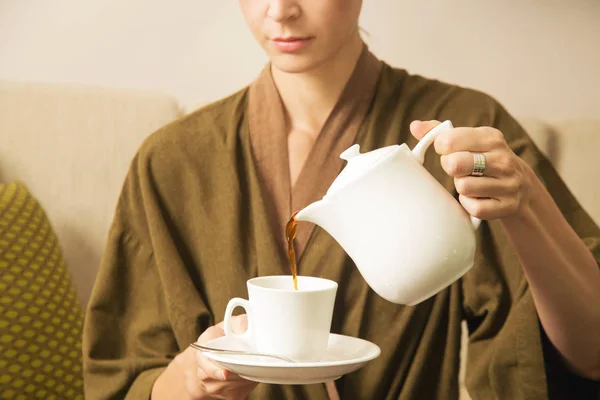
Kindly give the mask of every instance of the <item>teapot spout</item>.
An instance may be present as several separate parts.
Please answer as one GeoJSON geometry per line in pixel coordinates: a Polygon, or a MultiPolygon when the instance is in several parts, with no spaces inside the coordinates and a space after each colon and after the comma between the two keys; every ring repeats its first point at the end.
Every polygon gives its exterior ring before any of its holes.
{"type": "Polygon", "coordinates": [[[328,219],[327,216],[327,211],[328,209],[326,200],[320,200],[310,204],[298,212],[295,217],[296,221],[301,221],[310,222],[322,226],[324,221],[328,219]]]}

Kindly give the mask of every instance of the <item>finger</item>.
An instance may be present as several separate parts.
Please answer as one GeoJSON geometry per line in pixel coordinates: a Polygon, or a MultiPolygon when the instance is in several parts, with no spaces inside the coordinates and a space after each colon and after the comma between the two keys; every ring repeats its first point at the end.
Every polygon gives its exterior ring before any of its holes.
{"type": "MultiPolygon", "coordinates": [[[[199,370],[198,375],[205,374],[207,378],[215,379],[219,381],[227,381],[240,379],[238,375],[234,374],[223,368],[213,361],[209,359],[199,350],[196,350],[196,359],[199,370]]],[[[224,336],[223,323],[218,324],[218,325],[210,327],[201,334],[197,341],[200,344],[205,344],[214,339],[224,336]]],[[[247,325],[247,319],[246,315],[241,315],[232,318],[232,329],[246,329],[247,325]]]]}
{"type": "MultiPolygon", "coordinates": [[[[231,382],[241,380],[245,380],[245,379],[234,373],[228,370],[225,370],[226,374],[226,382],[231,382]]],[[[197,376],[198,378],[206,381],[210,380],[214,380],[214,377],[209,376],[203,369],[198,366],[197,369],[197,376]]],[[[211,361],[210,359],[207,360],[211,361]]]]}
{"type": "MultiPolygon", "coordinates": [[[[245,314],[240,314],[242,315],[235,316],[231,318],[231,327],[233,332],[238,334],[242,334],[246,331],[248,326],[248,322],[247,315],[245,314]]],[[[222,321],[216,326],[218,327],[223,330],[224,330],[224,321],[222,321]]]]}
{"type": "Polygon", "coordinates": [[[434,120],[429,121],[425,121],[415,120],[410,125],[410,130],[412,135],[419,140],[427,133],[436,126],[440,124],[440,121],[434,120]]]}
{"type": "MultiPolygon", "coordinates": [[[[471,175],[473,171],[475,158],[472,152],[466,151],[460,151],[440,156],[441,166],[448,175],[455,177],[462,177],[471,175]]],[[[505,152],[495,151],[493,152],[480,153],[485,156],[485,165],[484,176],[495,178],[503,178],[513,176],[516,169],[511,156],[505,152]]]]}
{"type": "Polygon", "coordinates": [[[212,326],[207,329],[198,337],[197,342],[199,344],[205,344],[210,341],[218,338],[221,337],[225,336],[224,330],[219,326],[212,326]]]}
{"type": "MultiPolygon", "coordinates": [[[[460,151],[441,156],[440,158],[441,166],[448,175],[454,177],[461,177],[468,176],[472,173],[474,166],[474,157],[472,153],[467,151],[460,151]]],[[[488,170],[487,163],[488,155],[484,154],[486,158],[486,169],[484,172],[486,176],[490,176],[492,171],[488,170]]]]}
{"type": "Polygon", "coordinates": [[[210,380],[205,383],[206,392],[214,398],[225,399],[244,399],[247,395],[259,383],[246,380],[241,380],[235,383],[214,381],[216,380],[210,380]]]}
{"type": "Polygon", "coordinates": [[[460,195],[458,199],[468,213],[473,216],[483,220],[490,220],[504,217],[515,213],[518,207],[518,203],[509,198],[503,198],[499,199],[493,198],[482,199],[469,197],[460,195]]]}
{"type": "MultiPolygon", "coordinates": [[[[258,383],[244,379],[235,374],[231,374],[227,381],[222,381],[216,380],[207,375],[203,370],[199,369],[198,370],[196,385],[196,393],[200,392],[211,396],[211,398],[222,398],[226,399],[241,398],[243,399],[258,383]]],[[[193,388],[188,387],[188,391],[193,388]]]]}
{"type": "Polygon", "coordinates": [[[207,358],[201,351],[197,351],[197,358],[196,356],[199,371],[197,372],[197,376],[204,380],[204,376],[208,378],[214,379],[220,381],[227,381],[231,372],[223,368],[213,361],[207,358]]]}
{"type": "MultiPolygon", "coordinates": [[[[455,177],[468,176],[472,174],[475,163],[475,157],[471,151],[459,151],[455,153],[446,154],[440,157],[440,161],[445,172],[449,175],[455,177]]],[[[485,158],[485,169],[483,173],[486,177],[493,178],[502,178],[513,175],[515,170],[511,165],[509,161],[506,160],[507,156],[500,152],[492,152],[490,153],[482,153],[485,158]]]]}
{"type": "Polygon", "coordinates": [[[200,398],[204,395],[208,393],[204,385],[203,381],[196,376],[192,371],[184,371],[185,381],[185,385],[188,395],[193,399],[200,398]]]}
{"type": "MultiPolygon", "coordinates": [[[[194,350],[198,367],[203,370],[208,377],[222,381],[227,380],[229,372],[222,368],[217,364],[208,358],[199,350],[194,350]]],[[[224,330],[217,326],[211,326],[198,337],[197,343],[201,344],[205,344],[214,339],[224,336],[224,330]]]]}
{"type": "Polygon", "coordinates": [[[493,217],[495,208],[499,206],[499,200],[494,198],[484,199],[471,198],[466,196],[460,195],[459,197],[459,201],[468,213],[473,216],[483,220],[492,219],[493,217]]]}
{"type": "Polygon", "coordinates": [[[436,152],[441,155],[445,155],[460,151],[483,152],[489,152],[499,148],[506,147],[506,143],[502,133],[497,129],[488,127],[474,128],[463,127],[451,129],[443,132],[437,137],[434,143],[434,147],[436,152]]]}
{"type": "Polygon", "coordinates": [[[511,178],[501,179],[486,177],[478,177],[466,176],[464,177],[459,177],[454,179],[455,188],[460,195],[475,198],[490,198],[501,199],[507,197],[512,197],[520,191],[520,185],[516,178],[511,178]]]}

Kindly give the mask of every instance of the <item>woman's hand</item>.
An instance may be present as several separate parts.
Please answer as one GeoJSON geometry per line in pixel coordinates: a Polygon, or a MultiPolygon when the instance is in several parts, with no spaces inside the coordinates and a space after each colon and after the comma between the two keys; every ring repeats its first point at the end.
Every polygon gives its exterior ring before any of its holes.
{"type": "MultiPolygon", "coordinates": [[[[502,133],[498,130],[490,127],[464,128],[459,127],[441,133],[434,142],[435,151],[441,155],[441,164],[446,173],[454,178],[454,183],[459,196],[459,200],[468,213],[478,218],[487,220],[499,218],[512,217],[522,212],[529,202],[533,176],[533,172],[526,163],[513,153],[507,144],[502,133]],[[482,153],[485,158],[485,168],[483,176],[472,176],[475,157],[472,153],[482,153]]],[[[419,140],[429,131],[440,123],[439,121],[413,121],[410,126],[411,133],[419,140]]]]}
{"type": "MultiPolygon", "coordinates": [[[[164,371],[157,379],[153,387],[151,400],[174,399],[199,400],[210,399],[223,399],[242,400],[256,387],[257,383],[243,379],[237,375],[223,369],[217,364],[206,358],[201,352],[189,347],[174,358],[164,371]]],[[[197,340],[197,344],[205,344],[209,341],[224,335],[222,323],[206,329],[197,340]]],[[[232,329],[239,333],[244,332],[247,326],[247,319],[245,314],[232,318],[232,329]]]]}
{"type": "MultiPolygon", "coordinates": [[[[457,128],[441,133],[434,142],[436,152],[440,154],[442,167],[453,179],[462,204],[470,214],[483,219],[501,218],[501,223],[517,254],[530,288],[538,315],[545,332],[568,366],[576,373],[594,380],[600,379],[600,337],[597,332],[600,319],[600,298],[598,290],[600,283],[600,275],[597,261],[586,244],[571,227],[552,197],[530,167],[509,149],[500,131],[492,128],[477,128],[457,128]],[[473,152],[483,153],[486,158],[486,167],[483,176],[471,176],[474,165],[473,152]]],[[[411,133],[419,139],[440,122],[436,121],[421,122],[417,120],[411,124],[411,133]]]]}

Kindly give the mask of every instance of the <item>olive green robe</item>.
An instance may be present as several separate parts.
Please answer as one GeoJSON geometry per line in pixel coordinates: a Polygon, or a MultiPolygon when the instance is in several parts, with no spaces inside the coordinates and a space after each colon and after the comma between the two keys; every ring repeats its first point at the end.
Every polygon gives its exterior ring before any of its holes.
{"type": "MultiPolygon", "coordinates": [[[[494,99],[482,93],[413,75],[378,61],[365,49],[335,108],[323,128],[294,187],[290,184],[285,113],[268,65],[251,86],[177,120],[148,137],[131,163],[117,206],[106,249],[87,312],[84,333],[84,382],[87,399],[148,399],[153,382],[173,357],[191,343],[209,326],[221,322],[228,299],[247,296],[245,280],[257,276],[289,274],[283,239],[284,225],[291,212],[321,197],[343,166],[338,154],[352,143],[360,143],[362,152],[406,141],[411,148],[417,143],[408,130],[412,120],[451,120],[455,126],[494,126],[503,132],[511,148],[533,168],[553,196],[567,219],[600,261],[600,231],[516,121],[494,99]]],[[[393,305],[372,292],[340,245],[321,228],[299,223],[300,274],[331,278],[339,284],[331,332],[364,338],[382,347],[381,356],[361,369],[334,382],[342,399],[457,399],[461,321],[468,320],[470,335],[466,384],[473,399],[546,399],[563,390],[547,380],[552,371],[568,372],[548,360],[553,351],[542,332],[529,288],[515,252],[499,221],[489,221],[479,227],[476,265],[459,281],[417,306],[393,305]]],[[[249,399],[328,399],[326,385],[284,386],[261,384],[251,394],[249,399]]],[[[456,195],[452,179],[441,169],[439,156],[430,149],[423,164],[443,186],[456,195]]]]}

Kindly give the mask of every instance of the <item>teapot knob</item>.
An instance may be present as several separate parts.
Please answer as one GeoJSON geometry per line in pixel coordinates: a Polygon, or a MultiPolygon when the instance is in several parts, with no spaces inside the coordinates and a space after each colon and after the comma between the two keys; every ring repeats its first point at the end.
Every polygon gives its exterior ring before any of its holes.
{"type": "Polygon", "coordinates": [[[356,144],[355,144],[340,154],[340,158],[345,160],[348,161],[353,158],[361,154],[360,151],[360,145],[356,144]]]}

